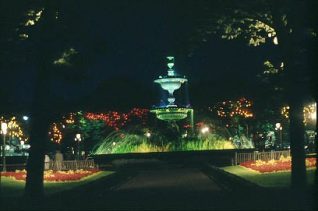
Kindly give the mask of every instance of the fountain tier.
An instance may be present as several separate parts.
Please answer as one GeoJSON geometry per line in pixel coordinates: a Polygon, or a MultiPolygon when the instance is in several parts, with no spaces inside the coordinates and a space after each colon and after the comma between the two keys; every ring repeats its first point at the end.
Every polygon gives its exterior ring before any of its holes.
{"type": "Polygon", "coordinates": [[[168,62],[167,64],[168,68],[168,72],[166,76],[159,76],[159,78],[153,81],[156,83],[160,84],[161,88],[164,90],[168,91],[169,95],[167,99],[168,103],[169,102],[166,106],[152,109],[151,112],[156,114],[156,117],[161,120],[168,121],[173,121],[185,119],[188,115],[188,112],[193,112],[192,108],[178,107],[175,103],[174,91],[179,89],[182,85],[182,84],[187,82],[188,81],[185,76],[181,77],[182,76],[176,74],[173,68],[174,66],[174,57],[167,57],[168,62]]]}

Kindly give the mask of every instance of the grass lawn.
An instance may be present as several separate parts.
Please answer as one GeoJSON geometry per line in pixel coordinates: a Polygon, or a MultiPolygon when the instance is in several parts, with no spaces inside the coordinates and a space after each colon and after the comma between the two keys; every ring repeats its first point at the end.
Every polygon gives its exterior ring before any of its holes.
{"type": "MultiPolygon", "coordinates": [[[[225,171],[238,176],[251,182],[258,184],[259,186],[266,187],[286,187],[290,186],[291,174],[291,172],[284,172],[264,173],[260,173],[256,171],[237,165],[239,166],[231,166],[220,168],[224,170],[226,170],[225,171]]],[[[314,181],[315,173],[316,169],[307,169],[307,180],[309,185],[314,185],[314,181]]]]}
{"type": "MultiPolygon", "coordinates": [[[[107,171],[102,171],[97,173],[90,176],[84,178],[78,181],[64,182],[44,182],[44,186],[45,194],[49,195],[52,194],[62,191],[68,190],[88,183],[109,175],[115,172],[107,171]]],[[[1,192],[2,196],[9,197],[19,197],[23,195],[25,185],[25,181],[18,181],[11,178],[5,177],[1,177],[1,192]]]]}

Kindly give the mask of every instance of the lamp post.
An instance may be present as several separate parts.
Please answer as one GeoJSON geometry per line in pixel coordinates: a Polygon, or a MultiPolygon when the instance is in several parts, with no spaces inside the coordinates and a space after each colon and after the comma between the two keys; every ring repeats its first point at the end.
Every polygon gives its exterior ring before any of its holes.
{"type": "Polygon", "coordinates": [[[1,171],[6,172],[6,163],[5,148],[5,142],[6,142],[5,140],[7,132],[7,123],[3,122],[1,124],[1,131],[3,135],[3,140],[2,155],[2,164],[3,170],[1,171]]]}
{"type": "Polygon", "coordinates": [[[282,127],[281,123],[276,123],[275,126],[275,130],[279,131],[280,140],[281,144],[281,148],[283,149],[283,144],[282,131],[282,127]]]}
{"type": "Polygon", "coordinates": [[[81,133],[80,135],[79,133],[75,135],[75,140],[77,143],[77,149],[78,153],[77,157],[79,160],[80,156],[80,147],[81,137],[81,133]]]}

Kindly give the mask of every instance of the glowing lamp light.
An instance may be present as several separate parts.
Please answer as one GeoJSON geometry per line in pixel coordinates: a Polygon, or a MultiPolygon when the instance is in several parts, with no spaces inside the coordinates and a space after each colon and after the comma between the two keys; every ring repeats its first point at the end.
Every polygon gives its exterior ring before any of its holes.
{"type": "Polygon", "coordinates": [[[204,134],[208,132],[209,132],[209,127],[204,127],[201,129],[201,133],[204,134]]]}
{"type": "Polygon", "coordinates": [[[3,122],[1,124],[1,130],[2,134],[6,135],[7,133],[8,126],[7,123],[3,122]]]}
{"type": "Polygon", "coordinates": [[[282,128],[281,123],[276,123],[275,126],[275,130],[282,130],[282,128]]]}
{"type": "Polygon", "coordinates": [[[146,132],[145,135],[148,139],[149,138],[151,137],[151,133],[150,132],[146,132]]]}
{"type": "Polygon", "coordinates": [[[28,116],[23,116],[23,118],[22,116],[23,120],[27,121],[29,118],[28,116]]]}
{"type": "Polygon", "coordinates": [[[76,134],[75,138],[76,137],[75,139],[78,141],[81,141],[81,134],[77,133],[79,134],[76,134]]]}

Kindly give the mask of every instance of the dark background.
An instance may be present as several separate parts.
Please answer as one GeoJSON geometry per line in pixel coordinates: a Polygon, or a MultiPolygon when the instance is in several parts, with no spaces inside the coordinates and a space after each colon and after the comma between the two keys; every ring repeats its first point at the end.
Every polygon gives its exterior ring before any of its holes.
{"type": "MultiPolygon", "coordinates": [[[[80,55],[81,65],[74,66],[70,73],[58,71],[54,73],[50,81],[53,100],[81,104],[89,104],[92,110],[103,108],[108,109],[128,109],[132,107],[143,107],[148,108],[160,102],[160,91],[159,86],[153,83],[154,79],[167,72],[165,56],[171,55],[175,56],[176,70],[180,75],[186,75],[189,80],[188,84],[190,104],[194,107],[208,106],[218,101],[242,96],[253,98],[259,94],[261,87],[256,75],[263,72],[263,61],[269,57],[275,58],[276,47],[265,45],[258,47],[249,47],[245,40],[224,40],[212,34],[209,40],[197,43],[193,43],[202,16],[200,6],[194,1],[144,1],[84,1],[69,1],[61,3],[59,16],[65,26],[55,39],[63,41],[65,47],[72,47],[78,51],[80,55]],[[192,48],[193,44],[198,44],[196,48],[192,48]]],[[[20,104],[29,105],[33,98],[35,73],[34,63],[29,59],[25,59],[17,65],[9,65],[0,80],[3,91],[11,104],[20,104]]],[[[27,51],[32,50],[32,45],[20,44],[19,49],[27,51]]],[[[61,48],[52,44],[51,48],[61,48]]]]}

